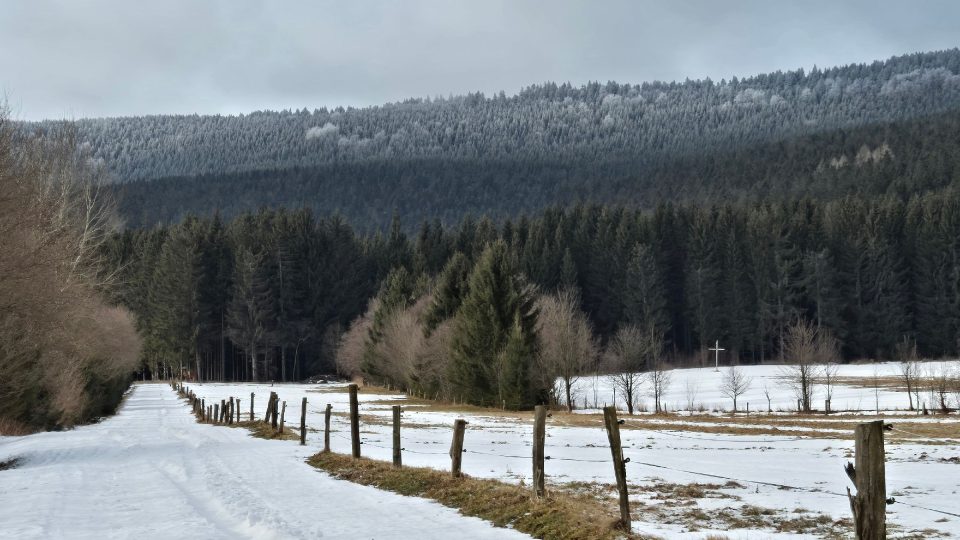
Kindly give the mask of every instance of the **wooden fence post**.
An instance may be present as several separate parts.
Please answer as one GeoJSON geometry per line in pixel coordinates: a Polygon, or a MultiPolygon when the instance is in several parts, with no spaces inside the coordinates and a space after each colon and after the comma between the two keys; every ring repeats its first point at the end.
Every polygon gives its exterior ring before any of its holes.
{"type": "Polygon", "coordinates": [[[357,393],[358,389],[357,384],[350,384],[349,389],[350,419],[351,429],[351,437],[352,457],[357,458],[361,457],[360,446],[358,403],[357,393]]]}
{"type": "Polygon", "coordinates": [[[301,411],[300,432],[300,444],[305,446],[306,436],[306,425],[305,418],[306,420],[307,403],[307,398],[303,396],[302,401],[301,411]]]}
{"type": "Polygon", "coordinates": [[[201,417],[202,421],[206,422],[207,420],[207,415],[205,402],[205,398],[204,398],[202,399],[201,400],[201,417]]]}
{"type": "Polygon", "coordinates": [[[325,409],[324,424],[324,452],[330,452],[330,431],[332,404],[327,404],[325,409]]]}
{"type": "Polygon", "coordinates": [[[232,425],[233,423],[234,400],[235,399],[231,396],[229,399],[229,403],[228,416],[227,423],[232,425]]]}
{"type": "Polygon", "coordinates": [[[826,399],[825,402],[825,414],[830,414],[831,412],[831,399],[826,399]]]}
{"type": "Polygon", "coordinates": [[[236,415],[235,422],[239,424],[241,421],[241,401],[238,397],[236,400],[236,415]]]}
{"type": "Polygon", "coordinates": [[[467,423],[464,419],[456,419],[454,425],[454,431],[452,443],[450,450],[450,455],[452,462],[451,470],[454,477],[461,477],[462,458],[465,427],[467,423]]]}
{"type": "Polygon", "coordinates": [[[542,405],[535,406],[534,419],[533,452],[533,486],[536,497],[545,497],[545,470],[544,466],[545,458],[545,437],[546,407],[542,405]]]}
{"type": "Polygon", "coordinates": [[[216,424],[219,423],[219,404],[214,404],[214,412],[213,416],[214,420],[212,421],[216,424]]]}
{"type": "Polygon", "coordinates": [[[218,423],[222,424],[225,423],[226,411],[227,413],[226,400],[221,398],[220,407],[220,412],[218,416],[218,423]]]}
{"type": "Polygon", "coordinates": [[[401,412],[401,407],[397,405],[392,406],[393,420],[393,466],[398,468],[402,467],[401,444],[400,432],[401,412]]]}
{"type": "Polygon", "coordinates": [[[268,402],[266,406],[265,414],[263,420],[264,424],[269,424],[272,412],[272,406],[274,397],[274,393],[271,391],[268,397],[268,402]]]}
{"type": "Polygon", "coordinates": [[[250,404],[249,419],[251,422],[254,421],[254,392],[251,392],[250,397],[250,404]]]}
{"type": "Polygon", "coordinates": [[[283,434],[286,404],[286,403],[285,399],[282,403],[282,406],[280,415],[279,434],[283,434]]]}
{"type": "Polygon", "coordinates": [[[279,396],[275,393],[272,392],[272,400],[271,419],[270,423],[273,430],[276,431],[278,427],[279,396]]]}
{"type": "MultiPolygon", "coordinates": [[[[858,425],[855,430],[855,465],[848,462],[845,468],[847,474],[857,489],[857,495],[852,495],[848,487],[847,492],[855,524],[855,535],[858,540],[877,540],[886,538],[886,529],[885,514],[888,501],[886,497],[884,444],[883,440],[884,422],[879,420],[858,425]]],[[[893,498],[889,502],[894,503],[893,498]]]]}
{"type": "Polygon", "coordinates": [[[619,428],[619,422],[617,418],[616,409],[613,405],[603,408],[605,425],[608,435],[612,455],[615,474],[619,495],[619,503],[621,519],[621,525],[628,533],[631,529],[631,521],[626,477],[625,462],[623,456],[619,428]]]}

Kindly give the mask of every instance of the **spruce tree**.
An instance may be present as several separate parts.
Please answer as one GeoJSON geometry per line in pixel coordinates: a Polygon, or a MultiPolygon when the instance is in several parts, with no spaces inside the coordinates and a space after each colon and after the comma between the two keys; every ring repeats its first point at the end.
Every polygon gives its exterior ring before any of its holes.
{"type": "Polygon", "coordinates": [[[515,271],[504,242],[498,240],[484,250],[470,276],[468,292],[455,318],[450,358],[449,377],[455,397],[477,405],[501,405],[505,402],[516,408],[528,407],[534,403],[534,399],[545,390],[530,377],[536,354],[536,317],[533,289],[515,271]]]}

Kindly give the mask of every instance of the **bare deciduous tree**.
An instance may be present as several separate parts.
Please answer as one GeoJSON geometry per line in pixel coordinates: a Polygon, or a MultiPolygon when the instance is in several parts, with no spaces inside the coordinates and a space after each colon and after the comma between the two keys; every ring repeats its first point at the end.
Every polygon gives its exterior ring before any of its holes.
{"type": "Polygon", "coordinates": [[[646,349],[646,338],[643,331],[637,325],[629,325],[619,329],[610,341],[606,353],[606,368],[610,372],[609,376],[614,387],[624,396],[629,414],[633,414],[637,397],[644,378],[641,370],[645,367],[646,349]]]}
{"type": "Polygon", "coordinates": [[[652,329],[647,332],[646,338],[649,370],[646,376],[651,388],[650,392],[655,404],[655,413],[663,412],[665,408],[663,404],[663,397],[669,388],[672,381],[672,374],[668,365],[664,362],[660,356],[663,341],[660,333],[652,329]]]}
{"type": "Polygon", "coordinates": [[[734,365],[729,367],[723,376],[721,384],[721,392],[733,400],[733,412],[736,413],[738,409],[737,404],[738,398],[749,390],[751,384],[752,378],[747,376],[739,367],[734,365]]]}
{"type": "Polygon", "coordinates": [[[687,378],[685,382],[685,391],[686,409],[693,412],[696,408],[696,401],[699,391],[699,384],[694,378],[687,378]]]}
{"type": "Polygon", "coordinates": [[[787,364],[783,369],[784,379],[793,389],[800,403],[803,412],[810,412],[816,383],[820,380],[820,376],[826,355],[832,355],[836,349],[835,340],[826,330],[818,328],[808,321],[801,319],[789,327],[786,334],[784,350],[787,364]]]}
{"type": "Polygon", "coordinates": [[[914,397],[916,397],[916,406],[920,406],[919,399],[919,395],[918,380],[921,375],[921,367],[917,357],[916,343],[905,335],[897,345],[895,352],[896,357],[899,362],[899,371],[908,395],[909,410],[915,410],[914,397]]]}
{"type": "Polygon", "coordinates": [[[597,345],[588,320],[579,309],[579,300],[576,294],[568,290],[564,290],[554,295],[544,295],[539,300],[538,332],[541,344],[538,358],[544,373],[561,380],[564,403],[569,411],[573,411],[574,403],[573,386],[581,375],[596,367],[597,345]]]}

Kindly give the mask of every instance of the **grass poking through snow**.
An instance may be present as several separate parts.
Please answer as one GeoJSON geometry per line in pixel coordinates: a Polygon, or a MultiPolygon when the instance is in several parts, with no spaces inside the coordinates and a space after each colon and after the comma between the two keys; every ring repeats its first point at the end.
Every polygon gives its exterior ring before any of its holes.
{"type": "Polygon", "coordinates": [[[364,459],[356,459],[336,453],[319,453],[310,458],[308,463],[329,473],[334,477],[395,492],[403,495],[424,497],[457,509],[463,514],[488,520],[498,526],[507,527],[544,539],[593,539],[644,538],[636,535],[628,535],[616,527],[617,516],[610,507],[588,496],[581,496],[564,493],[551,493],[544,499],[535,499],[530,489],[493,480],[466,477],[454,478],[448,473],[427,468],[409,467],[397,469],[388,463],[364,459]]]}

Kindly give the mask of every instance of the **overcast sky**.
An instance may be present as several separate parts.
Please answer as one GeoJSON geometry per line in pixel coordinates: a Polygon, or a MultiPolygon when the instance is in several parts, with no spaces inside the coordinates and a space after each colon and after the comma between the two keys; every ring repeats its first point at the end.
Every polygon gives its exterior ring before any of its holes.
{"type": "Polygon", "coordinates": [[[455,94],[473,91],[515,93],[524,86],[549,80],[579,84],[592,80],[630,82],[744,76],[763,72],[870,61],[904,53],[960,46],[960,1],[710,1],[611,1],[435,0],[360,1],[134,0],[4,0],[0,10],[0,85],[16,118],[27,119],[179,113],[238,113],[256,110],[347,105],[362,106],[415,97],[455,94]]]}

